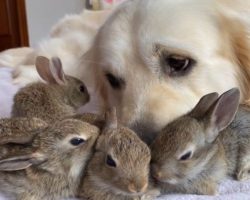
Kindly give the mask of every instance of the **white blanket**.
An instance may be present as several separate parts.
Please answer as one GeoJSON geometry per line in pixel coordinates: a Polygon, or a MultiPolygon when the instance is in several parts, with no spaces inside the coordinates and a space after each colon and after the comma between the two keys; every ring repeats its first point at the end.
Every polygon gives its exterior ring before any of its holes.
{"type": "MultiPolygon", "coordinates": [[[[219,188],[219,195],[215,196],[211,196],[191,195],[182,195],[178,194],[174,195],[168,195],[157,198],[160,200],[166,200],[164,199],[173,200],[227,200],[250,200],[250,181],[246,182],[239,182],[232,180],[225,180],[227,181],[223,181],[219,188]]],[[[13,85],[11,81],[12,81],[11,74],[11,69],[9,68],[0,68],[0,118],[7,117],[10,115],[11,108],[13,96],[16,92],[18,90],[19,86],[13,85]]],[[[0,195],[0,200],[6,200],[4,197],[0,195]]]]}
{"type": "Polygon", "coordinates": [[[14,86],[11,82],[12,79],[11,74],[11,69],[9,68],[0,68],[0,116],[1,118],[6,117],[8,117],[10,114],[12,104],[13,96],[16,92],[18,90],[18,86],[14,86]]]}

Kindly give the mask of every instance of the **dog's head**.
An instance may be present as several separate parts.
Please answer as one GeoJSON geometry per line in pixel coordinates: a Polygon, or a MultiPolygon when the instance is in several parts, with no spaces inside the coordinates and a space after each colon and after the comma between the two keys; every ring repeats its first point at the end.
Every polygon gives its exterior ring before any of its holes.
{"type": "Polygon", "coordinates": [[[221,93],[233,87],[239,87],[242,93],[242,99],[246,100],[249,96],[250,64],[250,49],[247,38],[247,31],[240,18],[236,18],[236,13],[232,10],[234,2],[224,7],[223,1],[207,0],[181,0],[177,1],[167,0],[130,0],[121,5],[100,29],[92,48],[85,59],[91,63],[91,68],[97,80],[96,85],[99,90],[105,106],[116,105],[119,119],[125,124],[133,128],[139,132],[150,133],[157,131],[175,118],[190,110],[205,93],[216,92],[221,93]]]}

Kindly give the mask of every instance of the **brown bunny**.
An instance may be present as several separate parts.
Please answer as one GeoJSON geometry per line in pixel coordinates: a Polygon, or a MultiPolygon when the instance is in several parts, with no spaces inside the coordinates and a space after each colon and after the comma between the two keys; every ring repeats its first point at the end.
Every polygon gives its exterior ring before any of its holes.
{"type": "Polygon", "coordinates": [[[149,183],[149,173],[150,151],[146,144],[140,140],[138,136],[134,132],[127,128],[120,126],[118,127],[115,109],[113,109],[106,114],[106,123],[96,143],[95,152],[88,165],[81,189],[80,190],[80,197],[84,199],[97,200],[122,200],[139,199],[147,191],[149,183]]]}
{"type": "MultiPolygon", "coordinates": [[[[152,152],[152,175],[156,180],[156,185],[160,188],[163,193],[168,192],[179,192],[212,195],[217,194],[217,186],[220,181],[228,175],[236,175],[240,178],[239,174],[247,163],[245,157],[247,152],[249,159],[250,147],[246,147],[250,145],[250,132],[245,131],[245,134],[234,124],[245,115],[239,113],[234,122],[228,127],[233,120],[239,104],[240,94],[238,89],[232,89],[222,94],[218,99],[218,94],[214,92],[203,97],[191,112],[177,119],[165,127],[152,144],[151,148],[152,152]],[[240,149],[247,149],[249,152],[240,151],[240,149]]],[[[247,160],[249,164],[250,159],[247,160]]]]}
{"type": "Polygon", "coordinates": [[[96,127],[78,120],[72,119],[64,119],[66,120],[59,121],[42,129],[42,130],[30,133],[31,137],[26,137],[25,132],[23,135],[24,139],[20,137],[20,133],[14,132],[12,135],[10,132],[8,141],[2,144],[13,143],[18,144],[18,140],[21,139],[20,145],[24,145],[24,149],[23,154],[13,152],[5,158],[0,160],[0,192],[13,199],[28,200],[28,199],[39,200],[60,200],[63,198],[70,198],[75,196],[78,189],[85,166],[92,153],[92,148],[99,133],[99,129],[96,127]]]}
{"type": "Polygon", "coordinates": [[[48,83],[37,83],[31,84],[23,88],[15,95],[14,100],[14,104],[12,110],[12,116],[17,117],[37,117],[42,119],[50,123],[56,120],[64,118],[65,116],[74,115],[76,112],[76,110],[88,102],[90,98],[87,89],[82,81],[70,76],[65,75],[63,71],[62,64],[59,58],[55,57],[50,60],[45,57],[38,56],[36,60],[36,65],[37,71],[43,80],[44,80],[48,83]]]}

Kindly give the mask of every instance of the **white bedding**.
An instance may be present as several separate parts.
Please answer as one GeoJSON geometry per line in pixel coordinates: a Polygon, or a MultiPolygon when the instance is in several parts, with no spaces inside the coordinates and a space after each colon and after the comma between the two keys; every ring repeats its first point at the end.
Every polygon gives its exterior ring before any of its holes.
{"type": "Polygon", "coordinates": [[[11,74],[11,69],[9,68],[0,68],[0,116],[1,118],[9,116],[11,108],[13,96],[16,92],[18,90],[18,86],[14,86],[11,82],[12,79],[11,74]]]}
{"type": "MultiPolygon", "coordinates": [[[[211,196],[189,195],[168,195],[157,198],[160,200],[166,200],[164,199],[173,200],[227,200],[250,200],[250,181],[246,182],[239,182],[232,180],[227,180],[222,182],[219,189],[219,195],[215,196],[211,196]]],[[[12,78],[11,77],[11,69],[9,68],[0,68],[0,116],[1,118],[9,116],[11,108],[13,95],[14,95],[17,90],[18,90],[19,86],[13,85],[11,82],[12,78]]],[[[0,195],[0,200],[6,200],[1,194],[0,195]]]]}

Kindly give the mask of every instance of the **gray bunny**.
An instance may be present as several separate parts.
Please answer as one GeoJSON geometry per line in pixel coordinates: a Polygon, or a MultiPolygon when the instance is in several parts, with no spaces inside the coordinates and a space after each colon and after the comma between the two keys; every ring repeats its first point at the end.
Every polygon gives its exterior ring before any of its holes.
{"type": "Polygon", "coordinates": [[[77,193],[85,167],[89,158],[91,157],[96,139],[99,134],[99,128],[84,122],[74,119],[66,119],[49,125],[40,121],[36,124],[36,119],[29,122],[24,119],[5,119],[0,122],[0,127],[5,127],[6,132],[0,133],[0,149],[3,145],[5,149],[5,155],[0,156],[0,192],[12,199],[25,200],[60,200],[63,198],[73,198],[77,193]],[[32,129],[26,128],[28,123],[33,124],[32,129]],[[11,125],[13,129],[12,132],[11,125]]]}
{"type": "Polygon", "coordinates": [[[83,82],[73,77],[65,75],[63,70],[61,61],[59,58],[55,57],[50,60],[45,57],[39,56],[36,60],[36,65],[37,71],[41,77],[46,83],[39,82],[31,84],[23,88],[15,95],[14,100],[14,104],[12,108],[12,117],[37,117],[42,119],[50,123],[56,120],[62,119],[66,116],[68,116],[76,114],[77,109],[87,103],[90,99],[88,91],[83,82]]]}
{"type": "Polygon", "coordinates": [[[241,105],[235,119],[234,118],[238,108],[240,96],[239,90],[234,88],[226,92],[219,97],[217,93],[213,93],[206,95],[202,98],[191,112],[175,120],[166,126],[157,137],[151,146],[152,154],[152,175],[156,181],[156,185],[161,189],[162,193],[175,192],[213,195],[217,193],[217,186],[220,181],[228,175],[235,176],[239,180],[245,180],[250,178],[249,172],[250,168],[250,123],[250,113],[248,108],[241,105]]]}

